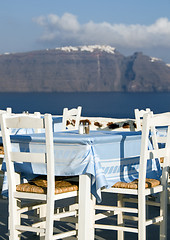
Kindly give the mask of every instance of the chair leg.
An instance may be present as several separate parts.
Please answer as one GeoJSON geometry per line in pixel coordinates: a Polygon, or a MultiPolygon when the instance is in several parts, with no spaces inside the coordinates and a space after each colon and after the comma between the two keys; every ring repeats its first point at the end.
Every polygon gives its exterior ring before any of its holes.
{"type": "Polygon", "coordinates": [[[9,240],[20,240],[20,235],[19,237],[20,232],[15,229],[16,224],[17,225],[20,225],[21,222],[20,215],[17,211],[18,208],[19,210],[19,207],[17,205],[18,200],[16,199],[10,199],[9,197],[9,220],[8,218],[9,229],[10,235],[9,240]]]}
{"type": "MultiPolygon", "coordinates": [[[[38,213],[39,217],[39,218],[43,218],[46,217],[46,206],[44,203],[44,205],[39,207],[38,212],[39,210],[39,215],[38,213]]],[[[40,224],[40,228],[45,228],[45,221],[41,223],[40,224]]],[[[41,237],[44,236],[44,233],[39,233],[40,238],[41,237]]]]}
{"type": "Polygon", "coordinates": [[[160,216],[163,216],[163,220],[160,224],[160,240],[166,240],[167,238],[167,190],[165,190],[161,193],[160,200],[160,216]]]}
{"type": "Polygon", "coordinates": [[[146,198],[144,194],[140,194],[140,196],[138,196],[138,240],[146,240],[146,228],[145,224],[146,220],[146,198]]]}
{"type": "MultiPolygon", "coordinates": [[[[119,207],[123,207],[124,203],[123,205],[123,194],[118,194],[117,206],[119,207]]],[[[117,217],[117,224],[119,225],[123,225],[123,212],[120,212],[117,217]]],[[[117,233],[117,239],[119,240],[123,240],[124,238],[124,231],[122,230],[118,230],[117,233]]]]}
{"type": "Polygon", "coordinates": [[[53,198],[51,197],[48,201],[47,199],[46,214],[46,227],[45,240],[51,240],[53,235],[53,229],[54,221],[53,219],[54,215],[54,204],[55,206],[54,202],[55,203],[53,198]]]}

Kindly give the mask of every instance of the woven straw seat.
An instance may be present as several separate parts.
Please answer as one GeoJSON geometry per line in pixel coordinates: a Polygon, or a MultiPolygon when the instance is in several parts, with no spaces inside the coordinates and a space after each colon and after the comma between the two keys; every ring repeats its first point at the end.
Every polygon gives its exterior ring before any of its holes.
{"type": "MultiPolygon", "coordinates": [[[[117,188],[121,188],[134,189],[138,189],[138,179],[135,180],[129,183],[125,182],[118,182],[111,187],[117,188]]],[[[145,188],[150,188],[155,187],[159,185],[160,185],[160,181],[155,179],[149,179],[147,178],[145,182],[145,188]]]]}
{"type": "MultiPolygon", "coordinates": [[[[47,192],[47,181],[45,177],[43,175],[41,179],[41,177],[38,177],[32,180],[27,183],[24,183],[17,185],[16,190],[20,192],[37,193],[42,194],[46,194],[47,192]]],[[[60,177],[56,177],[55,184],[55,194],[65,193],[67,192],[76,191],[78,190],[78,186],[68,181],[62,180],[62,178],[60,177]]]]}
{"type": "Polygon", "coordinates": [[[2,146],[0,146],[0,154],[4,154],[4,147],[2,146]]]}

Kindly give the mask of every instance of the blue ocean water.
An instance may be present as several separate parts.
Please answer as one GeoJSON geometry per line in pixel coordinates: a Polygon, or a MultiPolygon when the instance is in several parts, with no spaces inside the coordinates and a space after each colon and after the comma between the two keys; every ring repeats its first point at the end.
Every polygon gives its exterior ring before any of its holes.
{"type": "Polygon", "coordinates": [[[49,113],[57,115],[61,115],[64,107],[72,108],[78,106],[78,105],[82,106],[82,116],[97,117],[129,118],[134,118],[134,109],[136,108],[143,109],[147,107],[153,110],[154,113],[158,113],[170,111],[170,93],[132,93],[98,92],[94,92],[90,93],[0,93],[0,109],[6,109],[6,107],[12,107],[13,112],[18,113],[25,111],[33,112],[35,111],[39,111],[42,113],[49,113]]]}

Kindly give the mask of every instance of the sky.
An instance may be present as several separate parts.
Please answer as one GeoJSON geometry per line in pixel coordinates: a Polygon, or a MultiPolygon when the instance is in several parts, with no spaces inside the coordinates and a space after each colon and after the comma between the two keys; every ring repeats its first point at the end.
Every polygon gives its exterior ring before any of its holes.
{"type": "Polygon", "coordinates": [[[6,53],[27,52],[36,50],[51,49],[58,47],[69,46],[76,46],[100,44],[101,45],[109,45],[116,48],[122,55],[129,56],[136,52],[142,52],[146,55],[162,59],[165,63],[170,63],[170,0],[0,0],[0,54],[6,53]]]}

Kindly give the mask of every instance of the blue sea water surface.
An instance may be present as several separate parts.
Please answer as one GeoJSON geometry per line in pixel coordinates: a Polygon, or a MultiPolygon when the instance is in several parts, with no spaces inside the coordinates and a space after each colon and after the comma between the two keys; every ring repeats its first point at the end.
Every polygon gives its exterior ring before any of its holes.
{"type": "Polygon", "coordinates": [[[57,115],[61,115],[64,107],[73,108],[73,107],[82,106],[82,116],[95,117],[102,117],[125,118],[134,118],[134,109],[136,108],[143,109],[149,107],[154,113],[158,113],[170,111],[170,93],[132,93],[98,92],[94,92],[90,93],[0,93],[0,109],[6,109],[6,107],[12,107],[12,112],[19,113],[25,111],[31,112],[38,111],[42,113],[49,113],[57,115]]]}

